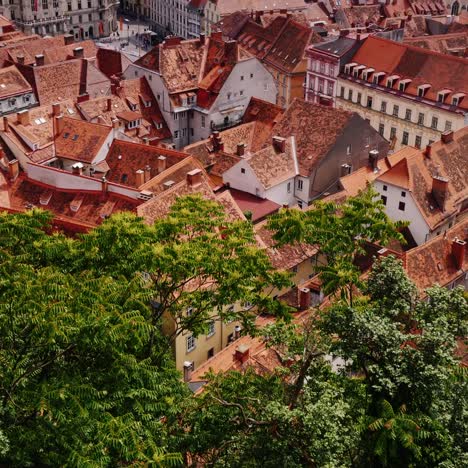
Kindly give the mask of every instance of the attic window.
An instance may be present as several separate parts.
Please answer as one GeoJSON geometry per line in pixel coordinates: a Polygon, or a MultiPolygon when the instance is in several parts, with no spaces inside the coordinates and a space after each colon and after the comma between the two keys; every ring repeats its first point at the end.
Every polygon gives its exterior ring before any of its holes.
{"type": "Polygon", "coordinates": [[[462,101],[465,96],[463,93],[458,93],[454,95],[453,94],[452,101],[452,105],[454,106],[458,106],[460,105],[462,101]]]}
{"type": "Polygon", "coordinates": [[[63,135],[64,140],[65,139],[68,138],[70,134],[67,132],[66,131],[63,135]]]}
{"type": "Polygon", "coordinates": [[[418,87],[418,97],[424,97],[427,91],[431,86],[432,85],[426,84],[418,87]]]}
{"type": "Polygon", "coordinates": [[[412,80],[406,79],[404,80],[400,80],[399,85],[399,91],[404,92],[405,92],[406,88],[411,81],[412,80]]]}
{"type": "Polygon", "coordinates": [[[78,135],[76,133],[72,138],[73,141],[76,141],[78,139],[78,135]]]}
{"type": "Polygon", "coordinates": [[[440,103],[444,103],[445,100],[447,95],[450,94],[450,90],[443,90],[439,92],[437,96],[437,101],[440,103]]]}

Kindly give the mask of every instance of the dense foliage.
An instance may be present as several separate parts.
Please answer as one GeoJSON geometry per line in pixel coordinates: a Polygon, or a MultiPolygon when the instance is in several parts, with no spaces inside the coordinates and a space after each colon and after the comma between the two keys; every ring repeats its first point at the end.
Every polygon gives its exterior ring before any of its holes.
{"type": "Polygon", "coordinates": [[[383,208],[368,191],[340,206],[320,203],[312,211],[284,210],[270,222],[279,243],[309,242],[320,247],[328,262],[320,269],[325,290],[337,297],[331,306],[316,311],[303,323],[288,322],[288,309],[267,296],[270,288],[288,285],[288,277],[272,270],[266,254],[256,248],[251,222],[228,222],[220,206],[193,196],[178,200],[167,217],[149,226],[131,214],[116,215],[89,233],[72,238],[50,233],[51,216],[39,210],[17,215],[0,214],[0,466],[139,466],[198,465],[226,467],[433,467],[456,468],[468,465],[468,384],[454,351],[467,335],[468,301],[462,289],[446,290],[434,285],[423,301],[398,260],[390,256],[374,263],[371,273],[363,280],[355,262],[369,240],[385,242],[399,235],[383,213],[383,208]],[[282,364],[273,372],[260,375],[250,370],[208,376],[204,392],[194,399],[180,378],[171,355],[171,342],[182,330],[205,333],[213,312],[223,320],[240,319],[246,329],[262,338],[282,364]],[[226,306],[240,301],[249,302],[257,309],[278,315],[276,323],[256,332],[253,310],[230,311],[226,306]],[[175,324],[173,336],[162,336],[161,320],[169,317],[175,324]],[[187,317],[186,308],[192,306],[194,313],[187,317]]]}

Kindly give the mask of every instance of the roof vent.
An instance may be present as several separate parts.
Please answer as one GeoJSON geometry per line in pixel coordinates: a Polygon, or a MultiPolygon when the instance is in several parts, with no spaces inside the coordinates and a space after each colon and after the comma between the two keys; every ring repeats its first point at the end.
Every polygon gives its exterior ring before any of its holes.
{"type": "Polygon", "coordinates": [[[171,188],[175,183],[175,181],[171,180],[169,180],[165,182],[164,181],[163,186],[165,190],[171,188]]]}
{"type": "Polygon", "coordinates": [[[150,200],[153,196],[153,193],[149,191],[145,190],[144,190],[140,192],[137,197],[138,199],[146,201],[150,200]]]}

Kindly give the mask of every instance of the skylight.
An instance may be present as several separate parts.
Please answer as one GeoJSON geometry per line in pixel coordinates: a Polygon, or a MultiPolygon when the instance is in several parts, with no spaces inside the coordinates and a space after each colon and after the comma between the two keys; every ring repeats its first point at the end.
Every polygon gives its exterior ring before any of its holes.
{"type": "Polygon", "coordinates": [[[76,141],[78,139],[78,135],[76,133],[72,138],[73,141],[76,141]]]}
{"type": "Polygon", "coordinates": [[[63,135],[64,140],[65,139],[68,138],[70,134],[67,132],[66,131],[63,135]]]}

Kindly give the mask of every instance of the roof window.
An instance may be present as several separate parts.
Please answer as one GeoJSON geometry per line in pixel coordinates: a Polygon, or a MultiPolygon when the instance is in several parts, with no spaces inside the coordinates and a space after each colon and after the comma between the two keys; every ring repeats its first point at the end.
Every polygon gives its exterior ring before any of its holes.
{"type": "Polygon", "coordinates": [[[68,132],[64,132],[63,137],[65,139],[67,139],[68,138],[70,134],[68,132]]]}
{"type": "Polygon", "coordinates": [[[77,140],[79,136],[76,134],[72,137],[73,142],[74,141],[78,141],[77,140]]]}

